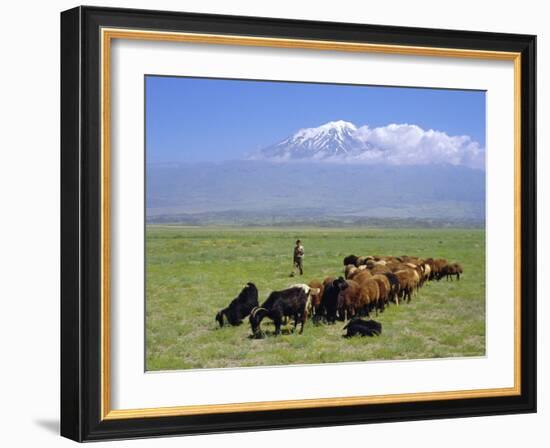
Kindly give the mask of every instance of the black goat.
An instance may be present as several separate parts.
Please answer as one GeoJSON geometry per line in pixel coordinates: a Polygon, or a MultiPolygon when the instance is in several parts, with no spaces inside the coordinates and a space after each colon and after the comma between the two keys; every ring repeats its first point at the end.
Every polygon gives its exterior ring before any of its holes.
{"type": "Polygon", "coordinates": [[[364,320],[357,318],[351,320],[347,325],[342,328],[348,332],[343,336],[347,338],[357,335],[364,336],[379,336],[382,332],[382,326],[379,322],[372,320],[364,320]]]}
{"type": "Polygon", "coordinates": [[[349,255],[343,259],[343,262],[344,266],[351,264],[351,265],[355,265],[358,258],[357,256],[353,255],[349,255]]]}
{"type": "Polygon", "coordinates": [[[294,318],[294,330],[300,321],[301,324],[300,335],[303,331],[304,325],[306,318],[306,309],[310,291],[309,287],[296,286],[280,291],[273,291],[262,305],[253,309],[250,314],[249,320],[252,332],[254,337],[261,337],[261,330],[260,326],[262,321],[265,317],[269,317],[274,323],[275,327],[275,335],[280,335],[282,322],[284,317],[294,318]]]}
{"type": "Polygon", "coordinates": [[[252,283],[247,283],[247,284],[236,298],[232,300],[228,306],[217,313],[216,320],[222,328],[224,324],[224,315],[230,325],[234,326],[242,324],[242,319],[246,317],[250,313],[253,308],[258,306],[258,291],[256,286],[252,283]]]}
{"type": "Polygon", "coordinates": [[[398,295],[400,291],[400,285],[399,281],[397,277],[394,273],[386,273],[382,274],[384,275],[388,278],[390,285],[390,290],[388,296],[388,300],[393,300],[397,305],[398,303],[398,295]]]}
{"type": "Polygon", "coordinates": [[[339,302],[339,296],[340,292],[349,287],[348,283],[342,278],[344,277],[339,277],[325,287],[321,301],[321,308],[324,312],[326,319],[328,323],[334,323],[336,319],[339,302]]]}

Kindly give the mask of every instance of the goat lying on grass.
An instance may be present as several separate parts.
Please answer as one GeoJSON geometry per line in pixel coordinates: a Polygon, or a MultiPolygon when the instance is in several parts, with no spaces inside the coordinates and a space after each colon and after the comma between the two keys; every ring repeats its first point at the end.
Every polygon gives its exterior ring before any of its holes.
{"type": "Polygon", "coordinates": [[[348,324],[342,328],[348,331],[343,337],[347,338],[352,337],[356,335],[365,336],[379,336],[382,332],[382,326],[379,322],[372,320],[367,321],[359,318],[355,318],[348,322],[348,324]]]}

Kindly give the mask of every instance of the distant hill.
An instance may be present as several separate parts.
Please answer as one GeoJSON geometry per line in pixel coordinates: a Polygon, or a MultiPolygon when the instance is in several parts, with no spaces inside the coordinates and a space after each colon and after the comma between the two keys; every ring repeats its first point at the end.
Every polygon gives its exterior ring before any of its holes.
{"type": "Polygon", "coordinates": [[[485,171],[458,165],[426,164],[422,165],[354,164],[322,163],[309,160],[289,163],[279,163],[262,160],[247,160],[218,163],[174,164],[147,164],[146,213],[148,222],[179,222],[189,224],[219,223],[259,225],[306,224],[329,225],[358,225],[378,223],[393,223],[397,226],[437,225],[482,226],[485,220],[485,171]]]}

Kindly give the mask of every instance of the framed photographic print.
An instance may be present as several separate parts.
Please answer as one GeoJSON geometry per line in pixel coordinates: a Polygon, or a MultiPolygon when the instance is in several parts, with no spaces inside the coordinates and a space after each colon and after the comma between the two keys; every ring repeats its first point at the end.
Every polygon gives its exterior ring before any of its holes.
{"type": "Polygon", "coordinates": [[[536,349],[535,36],[88,7],[80,7],[61,13],[61,119],[62,223],[61,434],[78,441],[536,412],[536,349]]]}

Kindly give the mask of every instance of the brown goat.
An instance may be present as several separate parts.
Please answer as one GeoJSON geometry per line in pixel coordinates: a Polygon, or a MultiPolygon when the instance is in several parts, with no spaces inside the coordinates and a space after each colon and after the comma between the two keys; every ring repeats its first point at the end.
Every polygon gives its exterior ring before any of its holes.
{"type": "Polygon", "coordinates": [[[389,265],[383,266],[385,265],[379,265],[375,266],[371,269],[370,270],[373,275],[380,274],[384,274],[388,272],[391,272],[391,269],[387,266],[389,265]]]}
{"type": "Polygon", "coordinates": [[[379,294],[378,283],[371,279],[367,279],[364,283],[360,284],[352,280],[348,281],[348,288],[342,291],[339,298],[339,313],[341,318],[346,319],[350,319],[358,315],[368,315],[373,308],[377,309],[377,305],[379,298],[379,294]]]}
{"type": "Polygon", "coordinates": [[[360,287],[358,283],[352,280],[347,280],[346,282],[348,286],[347,288],[342,290],[339,294],[338,301],[338,314],[341,320],[345,320],[347,316],[349,318],[354,316],[358,306],[359,302],[359,297],[360,287]]]}
{"type": "Polygon", "coordinates": [[[364,282],[366,280],[373,277],[370,271],[365,269],[366,270],[359,270],[353,273],[353,275],[349,278],[360,284],[364,282]]]}
{"type": "Polygon", "coordinates": [[[378,301],[377,308],[378,309],[383,311],[386,305],[390,301],[391,287],[388,277],[382,274],[377,274],[371,278],[378,283],[379,293],[379,297],[378,301]]]}
{"type": "Polygon", "coordinates": [[[458,263],[454,263],[446,265],[439,271],[438,278],[439,279],[445,276],[447,280],[452,280],[452,277],[455,276],[457,277],[457,280],[460,280],[460,276],[463,272],[463,270],[462,266],[458,263]]]}
{"type": "Polygon", "coordinates": [[[360,310],[368,315],[371,310],[375,309],[377,315],[379,310],[384,308],[380,308],[380,293],[379,282],[372,278],[370,278],[361,283],[360,302],[361,306],[360,310]]]}
{"type": "Polygon", "coordinates": [[[323,295],[324,287],[323,283],[317,280],[311,280],[307,285],[314,290],[319,290],[319,293],[312,292],[310,295],[311,300],[312,314],[315,315],[319,314],[321,310],[321,299],[323,295]]]}
{"type": "Polygon", "coordinates": [[[445,266],[447,266],[448,263],[446,259],[434,259],[431,267],[432,269],[432,278],[438,279],[442,277],[440,277],[441,272],[445,266]]]}
{"type": "Polygon", "coordinates": [[[354,272],[358,271],[358,268],[354,265],[350,264],[345,266],[344,273],[345,279],[350,279],[354,272]]]}
{"type": "Polygon", "coordinates": [[[418,283],[417,279],[418,275],[415,270],[409,269],[405,269],[394,272],[399,282],[400,288],[399,294],[402,299],[410,302],[412,294],[416,288],[418,283]]]}

